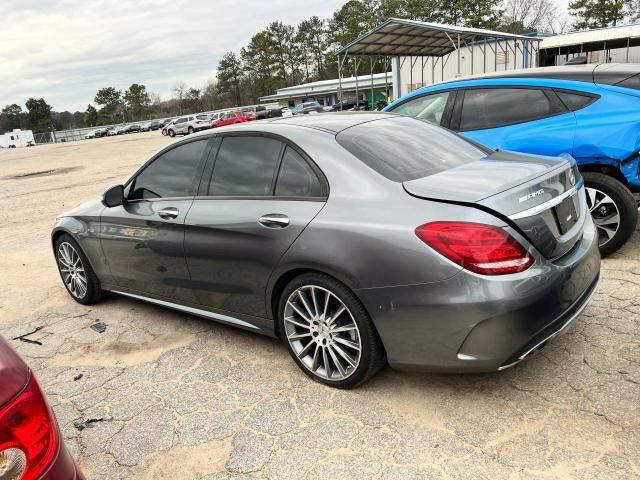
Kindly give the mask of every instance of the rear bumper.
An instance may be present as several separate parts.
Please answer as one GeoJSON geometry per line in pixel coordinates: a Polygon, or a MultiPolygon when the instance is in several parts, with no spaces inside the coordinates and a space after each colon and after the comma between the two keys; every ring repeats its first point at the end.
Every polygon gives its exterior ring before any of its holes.
{"type": "Polygon", "coordinates": [[[60,440],[61,444],[56,458],[49,468],[49,469],[39,480],[85,480],[85,477],[76,464],[61,439],[60,440]]]}
{"type": "Polygon", "coordinates": [[[554,262],[540,259],[528,270],[519,274],[491,277],[477,275],[464,270],[450,279],[436,283],[360,290],[356,292],[372,317],[385,347],[390,365],[398,369],[449,372],[487,372],[506,368],[524,359],[565,328],[585,308],[595,292],[599,276],[600,262],[595,227],[588,221],[581,241],[567,254],[554,262]]]}

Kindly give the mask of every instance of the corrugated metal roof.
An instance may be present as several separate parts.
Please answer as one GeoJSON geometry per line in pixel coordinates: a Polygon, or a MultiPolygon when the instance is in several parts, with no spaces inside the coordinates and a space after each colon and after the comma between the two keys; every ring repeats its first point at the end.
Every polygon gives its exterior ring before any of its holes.
{"type": "Polygon", "coordinates": [[[538,39],[526,36],[488,30],[463,27],[394,18],[390,18],[383,23],[337,51],[338,54],[363,55],[433,56],[438,57],[446,55],[456,50],[456,46],[459,34],[461,45],[472,42],[480,38],[492,38],[530,40],[538,40],[538,39]]]}
{"type": "Polygon", "coordinates": [[[540,45],[540,49],[559,48],[567,46],[584,44],[588,43],[609,41],[640,37],[640,24],[628,25],[598,29],[562,34],[544,38],[540,45]]]}

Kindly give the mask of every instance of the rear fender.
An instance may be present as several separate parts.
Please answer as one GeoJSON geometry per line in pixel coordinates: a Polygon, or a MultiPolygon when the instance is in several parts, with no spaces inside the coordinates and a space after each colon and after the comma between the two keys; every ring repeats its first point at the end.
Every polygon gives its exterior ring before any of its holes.
{"type": "MultiPolygon", "coordinates": [[[[623,95],[612,93],[603,97],[598,101],[584,109],[575,112],[578,125],[575,138],[573,155],[579,166],[592,165],[613,167],[623,175],[630,186],[640,187],[640,180],[638,176],[638,152],[640,152],[640,99],[634,95],[627,94],[623,95]]],[[[630,90],[613,87],[606,90],[630,90]]]]}

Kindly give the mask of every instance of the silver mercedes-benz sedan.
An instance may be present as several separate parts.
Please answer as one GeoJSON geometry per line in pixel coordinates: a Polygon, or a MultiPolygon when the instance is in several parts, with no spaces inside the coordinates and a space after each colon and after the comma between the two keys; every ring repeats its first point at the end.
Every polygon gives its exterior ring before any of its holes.
{"type": "Polygon", "coordinates": [[[282,339],[297,364],[314,379],[334,387],[354,387],[374,375],[386,362],[395,368],[453,372],[497,371],[518,363],[542,347],[581,313],[597,289],[600,264],[597,235],[587,208],[582,179],[572,159],[529,156],[488,149],[421,120],[384,113],[329,114],[293,117],[203,132],[172,143],[153,155],[129,180],[106,191],[102,199],[79,206],[56,219],[51,239],[63,283],[76,302],[91,304],[110,291],[282,339]]]}

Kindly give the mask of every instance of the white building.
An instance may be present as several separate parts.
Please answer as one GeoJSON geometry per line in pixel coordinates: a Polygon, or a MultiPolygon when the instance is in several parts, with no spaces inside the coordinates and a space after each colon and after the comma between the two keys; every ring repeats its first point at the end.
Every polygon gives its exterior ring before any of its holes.
{"type": "Polygon", "coordinates": [[[317,101],[323,105],[330,106],[338,102],[338,92],[341,86],[344,99],[353,99],[357,96],[360,100],[369,99],[372,89],[374,93],[374,102],[381,98],[389,97],[392,89],[392,76],[390,72],[343,78],[319,81],[278,89],[276,94],[260,97],[260,102],[278,102],[280,106],[287,106],[292,107],[304,101],[317,101]]]}
{"type": "MultiPolygon", "coordinates": [[[[373,74],[373,91],[380,95],[384,94],[395,99],[421,87],[469,75],[543,66],[562,65],[578,56],[588,63],[640,63],[640,24],[598,29],[559,35],[516,35],[500,32],[392,18],[338,51],[339,58],[353,57],[359,59],[363,71],[370,65],[367,57],[383,58],[390,67],[390,72],[373,74]]],[[[275,94],[262,97],[261,101],[276,101],[282,106],[292,106],[307,100],[316,100],[325,105],[332,105],[338,101],[340,79],[332,79],[279,89],[275,94]]],[[[343,99],[353,99],[357,94],[361,99],[366,98],[371,90],[371,75],[347,76],[354,73],[349,65],[354,64],[341,61],[343,99]]]]}
{"type": "Polygon", "coordinates": [[[538,66],[536,54],[532,54],[531,45],[524,44],[525,48],[514,47],[514,42],[509,40],[492,40],[477,41],[460,48],[460,64],[457,63],[457,49],[448,57],[422,57],[412,56],[395,58],[392,64],[392,76],[394,80],[394,86],[401,96],[428,85],[454,79],[460,77],[484,73],[498,72],[538,66]]]}
{"type": "Polygon", "coordinates": [[[4,134],[0,134],[0,148],[13,148],[31,146],[35,145],[35,142],[33,132],[29,130],[14,129],[13,131],[4,134]]]}
{"type": "Polygon", "coordinates": [[[568,61],[577,57],[582,57],[589,63],[640,63],[640,24],[635,24],[607,28],[597,29],[545,37],[540,44],[540,66],[563,65],[568,61]]]}

